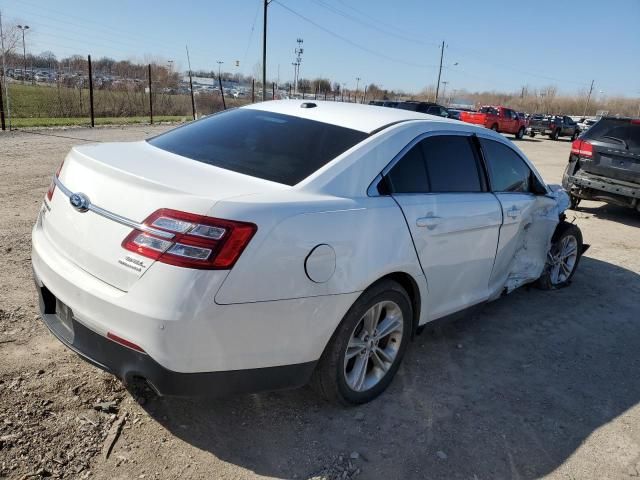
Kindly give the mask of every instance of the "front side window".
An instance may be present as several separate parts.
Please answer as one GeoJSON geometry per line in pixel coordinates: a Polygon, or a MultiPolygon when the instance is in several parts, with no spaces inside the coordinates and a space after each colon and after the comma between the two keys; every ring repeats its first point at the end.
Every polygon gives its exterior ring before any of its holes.
{"type": "Polygon", "coordinates": [[[478,192],[482,191],[476,157],[469,137],[453,135],[442,135],[425,138],[421,143],[426,163],[429,182],[429,191],[433,193],[458,192],[478,192]]]}
{"type": "Polygon", "coordinates": [[[491,187],[494,192],[532,192],[532,172],[521,157],[513,150],[507,146],[501,143],[492,140],[481,138],[480,141],[489,173],[491,187]]]}

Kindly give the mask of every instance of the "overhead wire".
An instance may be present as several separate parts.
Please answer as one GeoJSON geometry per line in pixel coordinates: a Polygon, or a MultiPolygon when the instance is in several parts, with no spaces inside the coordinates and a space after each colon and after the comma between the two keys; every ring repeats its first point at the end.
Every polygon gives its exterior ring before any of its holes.
{"type": "Polygon", "coordinates": [[[326,33],[347,43],[354,47],[366,52],[374,56],[385,59],[392,62],[420,68],[438,68],[434,65],[419,64],[419,63],[407,61],[381,53],[355,42],[350,39],[327,28],[284,4],[279,0],[272,0],[272,2],[296,16],[326,33]]]}
{"type": "Polygon", "coordinates": [[[387,35],[403,40],[426,46],[439,47],[439,44],[434,42],[428,42],[415,38],[409,37],[403,34],[399,34],[373,24],[339,9],[323,0],[312,0],[318,5],[334,13],[335,14],[359,24],[387,35]]]}
{"type": "MultiPolygon", "coordinates": [[[[401,30],[390,24],[380,21],[342,0],[336,0],[341,4],[355,12],[359,15],[367,18],[385,27],[383,28],[373,25],[343,11],[330,4],[325,0],[312,0],[317,4],[346,18],[360,24],[403,40],[409,41],[415,43],[423,43],[431,46],[431,43],[421,41],[415,38],[410,37],[405,34],[395,34],[389,30],[401,30]]],[[[482,52],[468,47],[464,47],[447,43],[451,48],[460,52],[469,51],[474,56],[466,57],[476,59],[481,58],[484,62],[505,70],[509,70],[519,74],[551,81],[562,83],[569,83],[582,86],[587,86],[587,83],[573,80],[563,79],[530,71],[509,65],[502,64],[489,58],[482,52]]]]}

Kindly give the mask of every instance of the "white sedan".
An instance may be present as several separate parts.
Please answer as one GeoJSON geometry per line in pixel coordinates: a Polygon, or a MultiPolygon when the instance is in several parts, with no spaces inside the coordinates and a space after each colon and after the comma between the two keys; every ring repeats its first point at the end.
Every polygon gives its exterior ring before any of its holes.
{"type": "Polygon", "coordinates": [[[44,322],[63,343],[92,363],[128,382],[140,378],[164,395],[224,394],[290,388],[312,382],[326,398],[352,404],[367,402],[387,389],[414,334],[425,324],[497,298],[531,281],[546,289],[568,285],[584,249],[579,229],[563,220],[569,201],[565,191],[546,185],[530,161],[510,141],[488,129],[410,111],[357,104],[288,100],[267,102],[219,113],[144,141],[74,146],[55,174],[33,230],[33,267],[44,322]]]}

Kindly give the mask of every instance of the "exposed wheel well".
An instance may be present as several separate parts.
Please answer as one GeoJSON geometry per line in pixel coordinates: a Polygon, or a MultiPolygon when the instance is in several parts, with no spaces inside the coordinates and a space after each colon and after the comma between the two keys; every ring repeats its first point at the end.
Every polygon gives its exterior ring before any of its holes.
{"type": "Polygon", "coordinates": [[[386,279],[394,280],[402,286],[410,297],[413,313],[413,317],[412,322],[413,326],[412,331],[412,338],[415,336],[420,316],[421,306],[421,300],[419,288],[412,276],[404,272],[394,272],[378,279],[374,284],[386,279]]]}

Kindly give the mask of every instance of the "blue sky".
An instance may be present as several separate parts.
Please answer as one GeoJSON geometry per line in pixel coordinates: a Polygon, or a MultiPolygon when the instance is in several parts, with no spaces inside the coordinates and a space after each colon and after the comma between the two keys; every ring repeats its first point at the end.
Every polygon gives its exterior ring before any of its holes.
{"type": "MultiPolygon", "coordinates": [[[[536,2],[484,0],[274,0],[269,9],[268,76],[275,80],[278,74],[282,82],[292,79],[296,37],[304,38],[304,50],[301,77],[328,77],[354,88],[358,76],[361,84],[373,82],[384,87],[416,91],[436,82],[441,42],[446,42],[443,79],[449,82],[448,89],[517,91],[524,85],[533,88],[556,85],[562,93],[573,93],[587,89],[592,79],[596,82],[595,90],[602,95],[640,97],[640,0],[587,0],[536,2]]],[[[18,21],[32,26],[27,38],[27,49],[36,53],[50,49],[59,56],[75,54],[142,60],[174,60],[179,69],[187,69],[185,44],[189,45],[193,69],[216,70],[216,60],[224,61],[223,70],[252,74],[261,58],[262,20],[262,0],[207,1],[127,0],[96,1],[76,0],[0,0],[4,22],[18,21]]]]}

